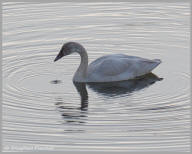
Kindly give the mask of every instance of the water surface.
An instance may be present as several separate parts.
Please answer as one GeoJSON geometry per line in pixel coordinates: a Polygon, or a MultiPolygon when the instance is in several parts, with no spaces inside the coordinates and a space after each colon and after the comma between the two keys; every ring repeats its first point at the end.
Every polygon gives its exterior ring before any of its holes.
{"type": "Polygon", "coordinates": [[[189,12],[190,8],[188,3],[133,3],[129,2],[81,3],[43,3],[5,2],[3,6],[3,145],[4,151],[31,151],[52,150],[61,151],[68,150],[75,151],[86,150],[103,151],[107,150],[130,151],[190,151],[190,105],[189,101],[190,87],[190,52],[189,45],[190,23],[189,12]],[[150,74],[141,79],[110,84],[78,84],[72,82],[72,77],[80,62],[79,55],[75,54],[64,58],[56,63],[52,62],[63,44],[68,41],[76,41],[84,45],[88,52],[90,62],[101,56],[116,53],[122,53],[152,59],[161,59],[162,63],[150,74]]]}

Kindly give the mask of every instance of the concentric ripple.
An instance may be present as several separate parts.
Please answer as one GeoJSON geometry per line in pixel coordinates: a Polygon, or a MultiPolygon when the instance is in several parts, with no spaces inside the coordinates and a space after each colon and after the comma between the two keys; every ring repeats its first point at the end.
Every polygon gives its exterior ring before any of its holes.
{"type": "Polygon", "coordinates": [[[86,150],[103,151],[117,150],[122,151],[189,151],[190,147],[190,62],[189,36],[190,32],[189,19],[189,12],[190,8],[188,3],[133,3],[128,2],[78,3],[41,3],[7,2],[3,4],[3,151],[40,151],[44,150],[65,151],[82,151],[86,150]],[[106,84],[80,84],[72,82],[72,77],[80,62],[79,56],[74,54],[66,57],[55,63],[53,61],[63,43],[69,41],[76,41],[82,43],[89,53],[89,62],[103,55],[115,53],[121,53],[144,57],[151,59],[159,58],[163,61],[152,73],[138,80],[106,84]]]}

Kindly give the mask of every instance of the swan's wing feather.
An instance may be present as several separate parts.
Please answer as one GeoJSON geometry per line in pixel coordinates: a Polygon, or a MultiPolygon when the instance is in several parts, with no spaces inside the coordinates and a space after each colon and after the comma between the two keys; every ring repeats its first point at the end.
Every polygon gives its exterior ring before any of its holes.
{"type": "Polygon", "coordinates": [[[110,58],[112,59],[107,59],[101,63],[100,64],[98,68],[98,72],[101,74],[108,76],[115,76],[124,72],[128,69],[129,69],[129,68],[131,64],[125,59],[116,59],[110,58]]]}
{"type": "MultiPolygon", "coordinates": [[[[114,58],[112,59],[116,58],[114,59],[123,58],[132,58],[136,56],[130,56],[123,54],[112,54],[110,55],[106,55],[98,58],[89,64],[91,67],[91,65],[95,65],[99,64],[104,61],[108,59],[111,59],[114,58]]],[[[139,58],[138,56],[137,58],[139,58]]]]}
{"type": "Polygon", "coordinates": [[[109,79],[109,77],[111,81],[120,80],[124,80],[132,78],[143,75],[150,72],[160,63],[160,60],[150,60],[138,57],[125,55],[121,54],[116,54],[114,55],[104,56],[96,60],[90,64],[88,69],[88,73],[91,78],[99,79],[104,81],[109,79]]]}
{"type": "Polygon", "coordinates": [[[94,73],[106,75],[115,75],[120,73],[124,71],[125,68],[126,70],[127,64],[127,60],[125,59],[121,59],[127,55],[119,54],[112,54],[114,55],[109,55],[101,57],[97,59],[90,64],[89,65],[88,70],[89,74],[94,73]]]}
{"type": "Polygon", "coordinates": [[[136,61],[138,62],[133,63],[134,76],[140,76],[151,72],[154,68],[158,66],[161,62],[159,59],[150,60],[148,59],[141,58],[136,61]]]}
{"type": "Polygon", "coordinates": [[[116,76],[120,74],[127,73],[127,74],[131,74],[134,76],[138,76],[142,75],[146,73],[148,73],[153,69],[159,64],[158,61],[154,60],[150,60],[142,58],[136,57],[123,57],[121,58],[112,58],[106,59],[102,62],[100,64],[98,68],[97,72],[99,72],[104,75],[111,76],[116,76]]]}

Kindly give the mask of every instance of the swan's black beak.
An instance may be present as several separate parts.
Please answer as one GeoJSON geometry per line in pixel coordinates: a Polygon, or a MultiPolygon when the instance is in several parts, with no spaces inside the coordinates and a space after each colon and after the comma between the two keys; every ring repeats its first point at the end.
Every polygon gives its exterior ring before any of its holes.
{"type": "Polygon", "coordinates": [[[58,60],[64,56],[62,51],[61,50],[54,60],[54,62],[58,60]]]}

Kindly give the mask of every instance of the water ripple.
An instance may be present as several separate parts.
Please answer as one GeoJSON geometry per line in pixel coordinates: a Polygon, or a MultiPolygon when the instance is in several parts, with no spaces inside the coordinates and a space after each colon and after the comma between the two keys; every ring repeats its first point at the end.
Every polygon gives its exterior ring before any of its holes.
{"type": "Polygon", "coordinates": [[[105,151],[110,150],[145,151],[189,151],[190,135],[190,87],[189,37],[190,32],[189,19],[189,7],[187,3],[143,3],[145,4],[119,2],[115,3],[72,3],[44,3],[6,2],[3,6],[3,143],[4,151],[32,151],[34,146],[46,146],[53,150],[86,150],[105,151]],[[164,62],[152,73],[142,79],[132,82],[128,81],[109,84],[76,84],[72,82],[72,77],[80,62],[79,55],[73,55],[64,58],[55,64],[53,61],[63,43],[72,40],[82,43],[88,51],[90,62],[103,55],[115,53],[122,53],[154,59],[159,57],[164,62]],[[30,148],[28,149],[22,149],[21,145],[30,148]],[[12,146],[18,149],[5,149],[12,146]]]}

